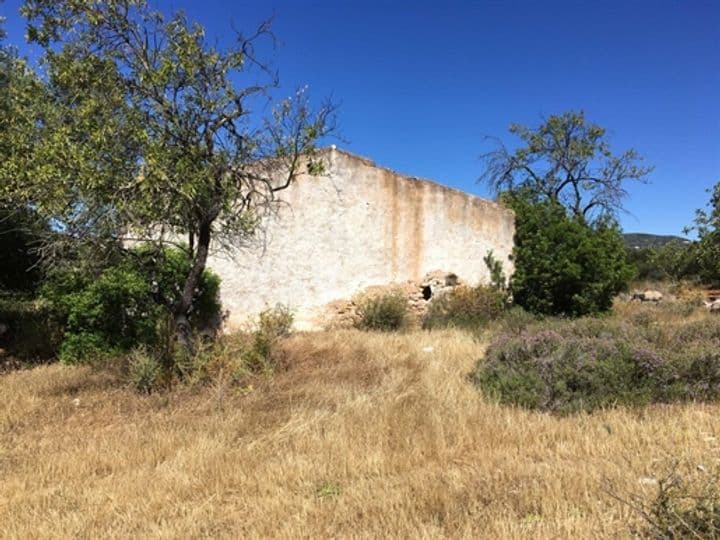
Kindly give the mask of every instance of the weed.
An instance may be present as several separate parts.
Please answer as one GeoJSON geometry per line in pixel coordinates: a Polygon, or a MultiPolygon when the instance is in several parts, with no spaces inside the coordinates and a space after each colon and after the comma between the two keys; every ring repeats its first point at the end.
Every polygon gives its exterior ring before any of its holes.
{"type": "Polygon", "coordinates": [[[613,489],[606,490],[610,496],[633,509],[644,521],[645,527],[636,532],[642,537],[654,540],[678,540],[690,538],[714,540],[720,538],[720,468],[708,471],[704,465],[698,465],[684,473],[679,472],[681,468],[679,461],[674,461],[659,479],[647,479],[657,486],[656,493],[649,503],[643,494],[620,495],[613,489]]]}
{"type": "Polygon", "coordinates": [[[128,356],[128,377],[130,382],[137,391],[149,394],[157,388],[162,374],[162,367],[159,361],[143,347],[132,349],[128,356]]]}
{"type": "Polygon", "coordinates": [[[258,315],[257,329],[252,333],[250,343],[241,355],[242,365],[239,370],[252,372],[267,371],[272,369],[272,356],[275,345],[279,340],[290,335],[294,318],[292,311],[286,306],[278,305],[273,308],[266,309],[258,315]]]}
{"type": "Polygon", "coordinates": [[[500,317],[506,308],[506,297],[505,293],[494,288],[485,286],[470,287],[460,285],[439,296],[432,299],[427,312],[423,320],[423,327],[429,329],[447,327],[454,327],[468,329],[477,329],[485,327],[487,323],[500,317]]]}
{"type": "Polygon", "coordinates": [[[317,487],[316,492],[317,497],[321,499],[330,499],[338,497],[341,493],[341,489],[338,484],[330,481],[326,481],[328,482],[324,482],[317,487]]]}
{"type": "Polygon", "coordinates": [[[396,331],[405,327],[408,323],[408,306],[407,299],[399,292],[393,292],[379,296],[364,298],[360,302],[357,309],[358,320],[357,324],[358,328],[365,330],[396,331]]]}

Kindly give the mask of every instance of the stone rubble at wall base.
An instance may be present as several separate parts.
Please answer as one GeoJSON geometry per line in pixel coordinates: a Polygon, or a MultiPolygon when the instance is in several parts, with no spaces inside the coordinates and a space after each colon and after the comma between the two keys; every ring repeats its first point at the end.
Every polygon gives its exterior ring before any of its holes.
{"type": "Polygon", "coordinates": [[[326,306],[326,316],[322,326],[326,328],[343,328],[355,326],[357,308],[361,303],[369,298],[374,298],[393,293],[400,294],[406,297],[410,314],[419,321],[424,316],[432,299],[441,296],[455,287],[463,284],[455,273],[443,271],[434,271],[425,275],[423,279],[417,282],[411,281],[372,286],[365,289],[349,299],[342,299],[331,302],[326,306]]]}

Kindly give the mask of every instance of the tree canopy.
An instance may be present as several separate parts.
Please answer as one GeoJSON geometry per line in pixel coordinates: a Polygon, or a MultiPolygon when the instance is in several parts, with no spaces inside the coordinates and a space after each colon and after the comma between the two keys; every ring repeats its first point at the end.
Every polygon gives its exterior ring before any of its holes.
{"type": "Polygon", "coordinates": [[[260,40],[274,41],[269,22],[264,22],[248,36],[237,35],[234,44],[224,50],[206,37],[204,29],[178,12],[169,17],[151,9],[145,0],[108,0],[88,3],[83,0],[27,0],[22,11],[29,21],[28,37],[45,48],[46,80],[31,76],[24,83],[32,92],[16,84],[13,90],[29,101],[6,154],[9,158],[0,168],[0,198],[25,201],[51,220],[59,232],[44,254],[51,258],[61,240],[90,245],[93,255],[125,247],[128,241],[146,241],[161,247],[170,243],[187,251],[192,262],[180,296],[172,307],[181,343],[190,343],[188,313],[211,247],[222,249],[242,245],[254,235],[264,216],[277,202],[276,193],[290,185],[301,172],[318,173],[323,169],[315,154],[317,141],[333,131],[335,106],[329,100],[314,109],[304,89],[267,108],[278,82],[277,74],[255,54],[260,40]]]}
{"type": "Polygon", "coordinates": [[[626,194],[625,183],[629,181],[643,181],[652,168],[641,165],[642,160],[634,149],[618,154],[613,154],[607,141],[605,129],[586,120],[584,113],[571,111],[550,117],[534,129],[516,124],[511,125],[510,132],[520,138],[521,143],[513,152],[500,142],[494,150],[483,155],[485,168],[481,178],[497,192],[503,201],[515,210],[516,224],[515,243],[513,253],[515,271],[510,283],[514,301],[528,310],[542,314],[577,316],[608,310],[614,296],[625,288],[632,275],[632,268],[627,264],[626,253],[616,220],[626,194]]]}
{"type": "Polygon", "coordinates": [[[513,151],[499,141],[496,148],[482,155],[485,166],[481,179],[497,192],[515,192],[522,187],[524,196],[530,194],[538,200],[554,201],[561,204],[571,213],[588,221],[614,215],[622,208],[622,201],[627,194],[624,184],[628,181],[643,181],[653,168],[642,165],[642,159],[633,148],[614,155],[607,140],[605,129],[586,120],[584,113],[571,111],[551,116],[534,129],[514,123],[510,127],[510,133],[520,138],[520,145],[513,151]]]}
{"type": "Polygon", "coordinates": [[[698,236],[698,240],[694,250],[696,254],[700,277],[704,282],[720,287],[720,181],[709,190],[710,198],[707,209],[697,209],[694,226],[688,229],[695,230],[698,236]]]}

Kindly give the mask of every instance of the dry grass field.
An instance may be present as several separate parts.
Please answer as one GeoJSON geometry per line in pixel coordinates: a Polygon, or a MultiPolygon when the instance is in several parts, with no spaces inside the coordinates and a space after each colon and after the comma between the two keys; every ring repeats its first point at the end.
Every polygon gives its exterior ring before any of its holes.
{"type": "Polygon", "coordinates": [[[284,345],[284,364],[271,376],[259,377],[244,390],[220,379],[204,387],[181,387],[146,397],[119,385],[111,375],[59,364],[0,374],[0,536],[7,538],[189,538],[212,537],[247,538],[629,538],[640,521],[638,514],[605,492],[654,495],[653,477],[662,473],[668,461],[677,457],[685,463],[710,465],[720,459],[720,405],[686,404],[561,417],[498,406],[485,399],[466,378],[485,347],[465,333],[446,331],[386,335],[340,331],[291,337],[284,345]]]}

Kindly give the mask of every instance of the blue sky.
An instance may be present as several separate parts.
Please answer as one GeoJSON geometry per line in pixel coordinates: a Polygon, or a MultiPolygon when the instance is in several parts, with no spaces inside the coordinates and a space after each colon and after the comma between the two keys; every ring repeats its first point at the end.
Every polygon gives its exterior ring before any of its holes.
{"type": "MultiPolygon", "coordinates": [[[[272,15],[280,47],[272,54],[285,94],[306,83],[317,99],[332,94],[341,104],[339,122],[344,140],[339,145],[401,172],[430,179],[483,196],[491,195],[476,180],[482,169],[478,156],[489,148],[484,136],[496,136],[512,144],[506,129],[512,121],[535,126],[542,117],[572,109],[584,109],[589,120],[606,127],[614,150],[635,147],[655,169],[648,185],[632,185],[621,222],[625,230],[677,235],[692,221],[694,210],[708,202],[705,190],[720,180],[720,1],[482,2],[438,1],[292,1],[152,0],[152,4],[164,10],[182,8],[222,42],[232,38],[232,27],[249,31],[261,20],[272,15]]],[[[21,46],[24,23],[16,12],[19,0],[8,0],[0,6],[0,13],[7,16],[8,41],[21,46]]],[[[20,46],[27,55],[38,52],[20,46]]]]}

